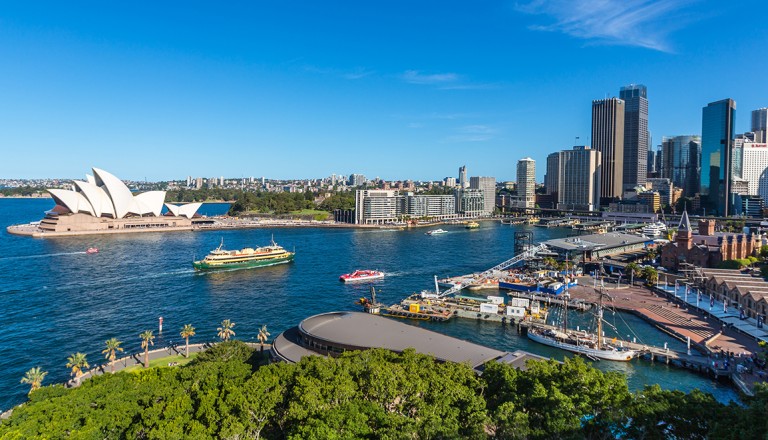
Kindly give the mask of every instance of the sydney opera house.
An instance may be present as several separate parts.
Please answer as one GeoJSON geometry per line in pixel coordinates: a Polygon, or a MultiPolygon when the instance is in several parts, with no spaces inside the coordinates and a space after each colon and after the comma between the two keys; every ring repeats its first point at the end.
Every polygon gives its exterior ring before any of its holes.
{"type": "Polygon", "coordinates": [[[8,227],[8,232],[17,234],[38,236],[77,235],[89,233],[133,232],[167,230],[192,230],[192,219],[202,203],[187,204],[182,206],[164,203],[166,191],[150,191],[134,195],[122,181],[113,175],[101,169],[93,168],[93,175],[87,175],[84,181],[74,180],[72,190],[60,189],[47,189],[56,204],[54,208],[46,212],[44,218],[37,224],[8,227]],[[168,208],[164,214],[163,207],[168,208]]]}

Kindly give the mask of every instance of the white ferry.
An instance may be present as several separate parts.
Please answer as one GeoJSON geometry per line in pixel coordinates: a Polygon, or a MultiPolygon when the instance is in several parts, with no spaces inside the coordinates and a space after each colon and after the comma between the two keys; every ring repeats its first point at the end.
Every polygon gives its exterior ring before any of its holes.
{"type": "Polygon", "coordinates": [[[649,224],[642,228],[641,232],[645,235],[652,237],[657,237],[667,232],[667,228],[665,224],[661,222],[657,222],[655,223],[649,224]]]}

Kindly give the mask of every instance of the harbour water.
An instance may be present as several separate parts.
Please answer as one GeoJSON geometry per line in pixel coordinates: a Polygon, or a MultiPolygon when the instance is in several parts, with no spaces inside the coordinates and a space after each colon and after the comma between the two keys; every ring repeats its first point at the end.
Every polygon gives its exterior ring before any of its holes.
{"type": "MultiPolygon", "coordinates": [[[[192,323],[198,333],[190,342],[214,341],[218,324],[225,318],[235,322],[236,339],[254,341],[260,326],[266,324],[273,336],[311,315],[336,310],[358,310],[354,300],[369,294],[369,284],[340,284],[338,275],[358,269],[383,269],[388,276],[375,283],[380,301],[391,305],[411,293],[432,287],[434,274],[440,277],[479,272],[511,257],[513,250],[513,232],[526,227],[537,241],[564,236],[568,230],[501,225],[497,222],[483,222],[478,230],[468,230],[459,225],[442,227],[449,233],[427,237],[422,229],[401,231],[345,229],[290,228],[84,236],[40,240],[7,234],[5,226],[38,220],[54,203],[49,199],[0,199],[0,372],[0,409],[4,410],[23,401],[28,388],[18,382],[26,370],[38,366],[49,372],[44,384],[67,381],[66,357],[77,351],[86,353],[92,366],[102,363],[104,340],[115,336],[124,342],[126,353],[140,352],[139,332],[149,329],[157,331],[159,316],[164,318],[164,332],[155,339],[156,348],[183,342],[178,333],[183,324],[192,323]],[[190,265],[223,241],[226,249],[268,244],[273,235],[277,243],[297,253],[294,263],[258,269],[211,273],[195,273],[190,265]],[[100,253],[91,255],[84,253],[88,247],[97,247],[100,253]]],[[[698,387],[724,402],[739,398],[729,386],[689,372],[657,363],[635,360],[628,363],[596,362],[596,368],[624,373],[632,390],[657,382],[664,388],[688,391],[698,387]]],[[[543,346],[518,335],[514,327],[467,320],[455,320],[445,323],[407,322],[502,350],[522,349],[561,360],[567,353],[543,346]]],[[[632,315],[618,314],[613,317],[620,332],[637,336],[646,343],[683,349],[683,344],[665,335],[632,315]]],[[[226,205],[205,205],[203,211],[212,215],[226,212],[226,205]]],[[[584,316],[574,315],[570,319],[573,325],[584,316]]]]}

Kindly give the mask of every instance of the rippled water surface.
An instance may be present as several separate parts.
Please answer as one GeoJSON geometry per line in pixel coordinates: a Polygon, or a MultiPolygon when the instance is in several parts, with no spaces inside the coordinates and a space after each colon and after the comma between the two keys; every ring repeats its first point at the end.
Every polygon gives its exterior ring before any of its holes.
{"type": "MultiPolygon", "coordinates": [[[[103,342],[112,336],[123,340],[127,353],[140,351],[139,333],[149,328],[157,331],[158,317],[164,317],[164,333],[155,340],[156,347],[182,341],[177,331],[188,322],[198,329],[193,341],[214,340],[218,324],[225,318],[236,322],[237,339],[254,340],[262,323],[267,325],[273,336],[311,315],[328,311],[357,309],[354,300],[368,294],[368,285],[345,285],[338,281],[338,275],[360,268],[385,270],[387,277],[375,283],[382,302],[394,303],[413,292],[432,287],[432,275],[445,276],[482,271],[512,256],[514,228],[531,228],[537,241],[566,235],[566,230],[503,225],[484,221],[478,230],[466,230],[459,226],[443,226],[449,233],[426,237],[424,230],[400,231],[302,228],[104,235],[43,239],[13,236],[5,232],[5,226],[39,220],[44,211],[53,207],[51,199],[0,199],[0,372],[0,410],[23,401],[28,387],[18,382],[26,370],[38,365],[50,373],[44,383],[61,382],[67,380],[66,357],[77,350],[86,353],[92,366],[102,361],[103,342]],[[202,274],[193,272],[191,262],[217,246],[223,238],[226,249],[267,244],[273,234],[276,242],[297,252],[294,263],[258,269],[202,274]],[[92,246],[99,248],[99,254],[89,255],[83,251],[92,246]]],[[[682,370],[638,360],[625,364],[605,361],[594,363],[597,368],[625,373],[633,390],[646,384],[659,383],[663,388],[689,391],[695,387],[712,393],[721,401],[736,399],[736,393],[728,387],[682,370]]],[[[565,352],[539,345],[517,335],[514,328],[466,320],[443,323],[418,323],[434,330],[503,350],[522,349],[562,360],[565,352]]],[[[613,318],[622,334],[635,331],[645,342],[682,348],[681,342],[672,340],[633,316],[618,314],[613,318]]],[[[206,205],[203,210],[213,214],[226,212],[226,205],[206,205]]]]}

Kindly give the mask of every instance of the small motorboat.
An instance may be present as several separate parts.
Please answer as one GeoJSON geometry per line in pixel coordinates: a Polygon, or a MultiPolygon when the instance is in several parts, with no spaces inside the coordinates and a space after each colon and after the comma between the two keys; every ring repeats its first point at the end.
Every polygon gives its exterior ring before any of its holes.
{"type": "Polygon", "coordinates": [[[446,231],[442,229],[434,229],[436,230],[432,230],[425,232],[426,235],[430,235],[430,236],[447,233],[449,231],[446,231]]]}
{"type": "Polygon", "coordinates": [[[86,250],[86,254],[95,254],[99,252],[97,248],[95,247],[90,247],[86,250]]]}
{"type": "Polygon", "coordinates": [[[379,279],[384,277],[384,272],[373,270],[357,270],[352,273],[340,275],[340,281],[347,283],[348,282],[352,282],[372,280],[379,279]]]}

